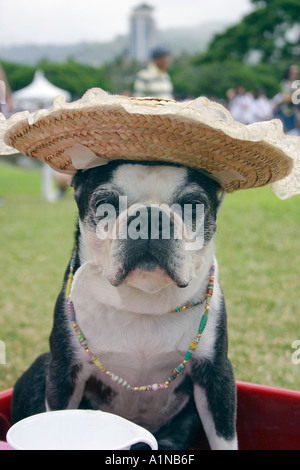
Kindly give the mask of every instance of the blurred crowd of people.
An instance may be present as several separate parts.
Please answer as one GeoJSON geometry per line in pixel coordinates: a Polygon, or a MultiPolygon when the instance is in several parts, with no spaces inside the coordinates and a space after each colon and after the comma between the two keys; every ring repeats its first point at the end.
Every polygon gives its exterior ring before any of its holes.
{"type": "MultiPolygon", "coordinates": [[[[235,120],[247,125],[257,122],[266,121],[276,118],[282,120],[284,132],[291,135],[300,136],[300,116],[299,105],[292,99],[295,94],[295,83],[297,88],[299,73],[299,68],[296,64],[289,67],[284,79],[281,83],[279,93],[271,99],[267,97],[264,89],[259,89],[255,91],[247,91],[243,85],[228,90],[226,94],[226,105],[235,120]]],[[[134,96],[153,96],[164,99],[173,99],[173,88],[170,77],[167,72],[170,57],[167,49],[161,47],[153,51],[152,59],[149,63],[147,67],[139,72],[134,83],[134,96]]]]}
{"type": "Polygon", "coordinates": [[[243,85],[239,86],[235,89],[229,89],[226,94],[227,106],[234,119],[244,124],[251,124],[255,122],[266,121],[274,118],[278,118],[282,121],[285,134],[300,136],[300,109],[299,105],[294,98],[298,82],[299,74],[299,67],[293,64],[289,69],[287,75],[281,83],[279,93],[270,99],[266,95],[264,90],[260,89],[256,91],[247,91],[243,85]]]}
{"type": "Polygon", "coordinates": [[[251,124],[255,122],[270,120],[274,115],[274,107],[271,100],[266,97],[265,91],[261,89],[255,92],[246,90],[244,86],[239,86],[235,89],[231,89],[227,91],[227,98],[228,108],[234,119],[244,124],[251,124]]]}

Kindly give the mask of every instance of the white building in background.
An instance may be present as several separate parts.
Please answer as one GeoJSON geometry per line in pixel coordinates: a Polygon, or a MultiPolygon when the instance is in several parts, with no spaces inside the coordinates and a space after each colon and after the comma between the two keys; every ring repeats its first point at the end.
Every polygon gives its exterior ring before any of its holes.
{"type": "Polygon", "coordinates": [[[134,8],[130,18],[130,57],[139,62],[146,62],[150,59],[152,50],[156,44],[156,31],[155,22],[152,15],[154,8],[151,6],[144,3],[134,8]]]}

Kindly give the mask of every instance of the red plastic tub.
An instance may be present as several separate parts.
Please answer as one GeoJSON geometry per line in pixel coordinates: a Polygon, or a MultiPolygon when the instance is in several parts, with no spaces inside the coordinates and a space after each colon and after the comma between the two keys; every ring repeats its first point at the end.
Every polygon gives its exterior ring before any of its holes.
{"type": "Polygon", "coordinates": [[[10,426],[10,421],[11,417],[10,408],[12,393],[13,389],[10,389],[3,392],[0,392],[0,441],[4,441],[6,436],[6,434],[10,426]]]}
{"type": "MultiPolygon", "coordinates": [[[[238,409],[237,412],[237,427],[239,446],[239,450],[300,450],[300,392],[242,382],[237,382],[238,409]]],[[[10,424],[10,406],[12,393],[12,389],[0,393],[0,440],[4,440],[10,424]]],[[[195,444],[195,448],[208,448],[207,442],[204,436],[200,434],[195,444]]]]}

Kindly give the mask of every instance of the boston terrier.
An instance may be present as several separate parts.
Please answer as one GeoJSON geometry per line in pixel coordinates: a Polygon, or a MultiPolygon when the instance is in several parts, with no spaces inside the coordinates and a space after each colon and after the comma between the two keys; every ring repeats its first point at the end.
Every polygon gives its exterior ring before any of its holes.
{"type": "Polygon", "coordinates": [[[237,450],[236,421],[236,387],[232,366],[227,354],[227,326],[225,302],[218,278],[218,265],[215,257],[214,238],[217,216],[222,200],[221,186],[206,175],[181,165],[157,162],[115,160],[105,165],[76,173],[72,181],[79,214],[72,254],[55,307],[53,328],[50,337],[50,352],[39,356],[13,387],[12,418],[14,423],[28,416],[45,411],[82,408],[100,410],[117,414],[146,428],[156,436],[160,449],[171,450],[189,449],[202,422],[211,450],[237,450]]]}

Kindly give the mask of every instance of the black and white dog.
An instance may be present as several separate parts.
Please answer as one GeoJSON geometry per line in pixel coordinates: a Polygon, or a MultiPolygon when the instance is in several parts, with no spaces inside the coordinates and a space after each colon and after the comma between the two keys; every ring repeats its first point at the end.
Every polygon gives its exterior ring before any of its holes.
{"type": "MultiPolygon", "coordinates": [[[[67,314],[65,293],[69,267],[66,272],[63,287],[56,304],[53,329],[50,338],[50,353],[40,356],[18,381],[14,387],[12,410],[13,422],[42,411],[75,408],[99,409],[120,415],[150,430],[158,440],[160,449],[189,449],[191,441],[201,421],[212,449],[236,449],[236,388],[231,364],[227,356],[227,328],[225,304],[218,278],[218,269],[214,251],[214,236],[221,191],[217,183],[198,172],[179,165],[171,164],[117,160],[103,166],[76,173],[72,182],[79,211],[79,220],[75,240],[78,250],[76,257],[71,297],[76,311],[76,318],[92,352],[100,358],[108,369],[134,386],[165,382],[173,369],[181,363],[197,330],[204,311],[204,303],[173,313],[167,313],[176,307],[205,298],[211,265],[215,264],[215,283],[207,324],[199,344],[190,361],[176,379],[164,390],[134,392],[123,387],[97,368],[80,345],[67,314]],[[133,215],[126,217],[120,207],[120,196],[127,198],[127,207],[140,206],[159,210],[170,219],[171,238],[104,237],[99,235],[100,208],[102,204],[115,209],[116,219],[100,230],[101,234],[135,220],[133,215]],[[195,249],[186,249],[187,239],[174,237],[176,220],[162,205],[170,207],[175,204],[182,207],[186,204],[193,205],[192,221],[183,220],[188,232],[197,223],[195,208],[198,203],[204,207],[203,244],[195,249]]],[[[147,230],[150,231],[151,219],[149,215],[147,230]]]]}

